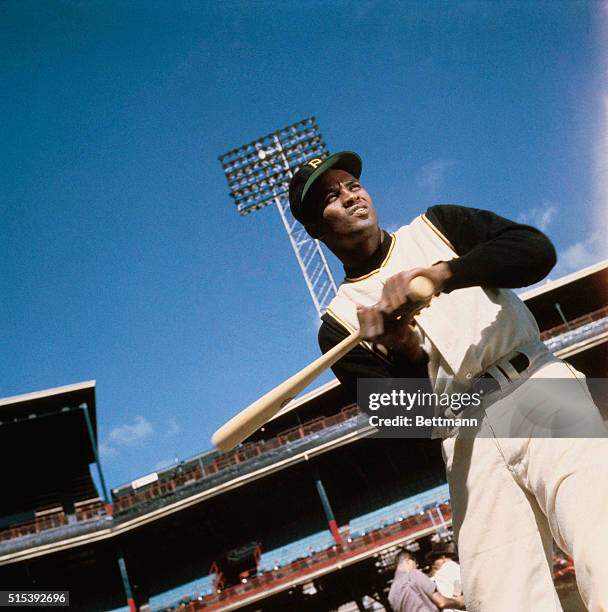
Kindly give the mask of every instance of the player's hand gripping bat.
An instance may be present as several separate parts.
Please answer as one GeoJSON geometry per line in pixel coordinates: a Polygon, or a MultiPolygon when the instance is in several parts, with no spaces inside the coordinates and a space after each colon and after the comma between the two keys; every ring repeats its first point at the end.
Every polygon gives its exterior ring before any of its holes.
{"type": "MultiPolygon", "coordinates": [[[[218,429],[212,436],[212,442],[219,450],[224,452],[232,449],[272,418],[275,414],[322,373],[346,354],[361,341],[358,329],[330,350],[301,370],[254,402],[218,429]]],[[[423,301],[429,299],[434,293],[434,285],[427,277],[417,276],[410,282],[409,289],[410,297],[415,301],[423,301]]]]}

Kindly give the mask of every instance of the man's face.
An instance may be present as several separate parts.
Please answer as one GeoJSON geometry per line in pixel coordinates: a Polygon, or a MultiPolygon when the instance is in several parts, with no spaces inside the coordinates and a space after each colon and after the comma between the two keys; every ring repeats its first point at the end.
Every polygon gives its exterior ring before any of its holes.
{"type": "Polygon", "coordinates": [[[353,238],[358,239],[377,231],[378,221],[372,198],[362,186],[358,179],[345,171],[337,169],[331,169],[323,174],[315,183],[312,189],[310,197],[320,211],[318,224],[322,240],[330,246],[336,244],[343,246],[353,241],[353,238]]]}

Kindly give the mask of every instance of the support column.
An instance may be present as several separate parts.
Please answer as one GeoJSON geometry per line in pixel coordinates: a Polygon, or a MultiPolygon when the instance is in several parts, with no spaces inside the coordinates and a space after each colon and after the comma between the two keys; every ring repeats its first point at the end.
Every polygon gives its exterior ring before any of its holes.
{"type": "Polygon", "coordinates": [[[315,481],[317,489],[328,523],[329,528],[335,541],[338,546],[342,546],[343,542],[336,523],[330,503],[321,480],[320,479],[315,481]]]}
{"type": "Polygon", "coordinates": [[[87,427],[89,437],[92,447],[102,490],[102,494],[104,499],[105,508],[108,515],[112,517],[113,509],[107,490],[99,458],[98,449],[87,404],[84,403],[79,406],[83,411],[87,427]]]}
{"type": "Polygon", "coordinates": [[[127,599],[127,604],[129,608],[130,612],[137,612],[137,610],[133,596],[132,590],[127,573],[126,564],[123,557],[118,557],[118,563],[120,570],[123,586],[127,599]]]}
{"type": "Polygon", "coordinates": [[[567,327],[570,330],[570,326],[569,322],[565,316],[563,312],[560,304],[556,302],[555,307],[559,315],[563,322],[567,327]]]}
{"type": "Polygon", "coordinates": [[[440,518],[441,524],[440,531],[441,531],[440,535],[445,536],[448,532],[447,522],[445,519],[442,512],[441,511],[440,505],[437,505],[436,508],[438,514],[440,518]]]}

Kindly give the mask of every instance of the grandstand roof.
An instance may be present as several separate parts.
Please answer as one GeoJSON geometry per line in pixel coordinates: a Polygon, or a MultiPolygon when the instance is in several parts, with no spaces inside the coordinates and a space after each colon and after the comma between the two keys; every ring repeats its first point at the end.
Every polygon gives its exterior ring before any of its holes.
{"type": "Polygon", "coordinates": [[[88,406],[88,413],[93,436],[96,440],[95,393],[95,380],[0,399],[0,480],[3,484],[3,493],[0,497],[0,519],[61,505],[68,509],[73,502],[97,497],[97,492],[90,473],[89,464],[96,460],[85,415],[84,405],[88,406]]]}
{"type": "Polygon", "coordinates": [[[560,325],[564,322],[556,306],[558,303],[565,318],[569,321],[588,314],[606,306],[608,302],[608,259],[578,271],[519,294],[519,296],[531,310],[539,324],[541,331],[560,325]]]}
{"type": "Polygon", "coordinates": [[[324,397],[326,393],[340,385],[340,382],[335,378],[309,391],[303,395],[294,399],[285,406],[269,420],[274,420],[320,397],[324,397]]]}
{"type": "Polygon", "coordinates": [[[558,288],[573,282],[593,275],[599,272],[608,270],[608,258],[599,262],[566,275],[554,280],[548,280],[543,284],[518,294],[520,298],[525,301],[532,298],[554,290],[558,288]]]}

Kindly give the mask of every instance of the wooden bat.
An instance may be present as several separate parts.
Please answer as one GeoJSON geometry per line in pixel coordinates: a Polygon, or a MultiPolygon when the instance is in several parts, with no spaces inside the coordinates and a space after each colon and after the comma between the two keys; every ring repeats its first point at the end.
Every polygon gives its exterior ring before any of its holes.
{"type": "MultiPolygon", "coordinates": [[[[218,429],[212,436],[212,442],[220,451],[225,452],[232,449],[262,426],[323,372],[346,354],[361,341],[358,329],[330,350],[301,370],[254,402],[218,429]]],[[[431,297],[434,292],[434,286],[428,278],[420,276],[414,278],[410,283],[409,287],[411,297],[416,301],[422,301],[431,297]]]]}

